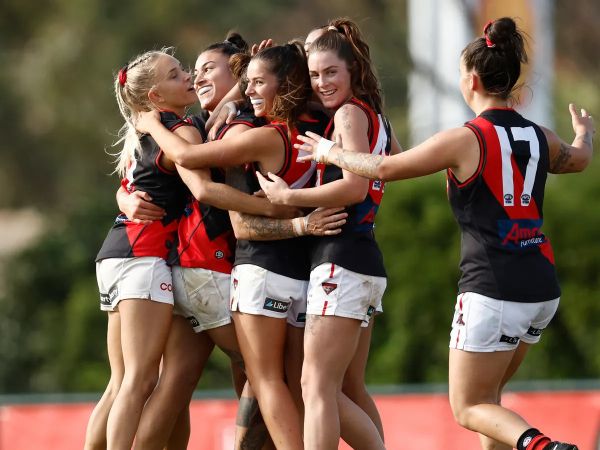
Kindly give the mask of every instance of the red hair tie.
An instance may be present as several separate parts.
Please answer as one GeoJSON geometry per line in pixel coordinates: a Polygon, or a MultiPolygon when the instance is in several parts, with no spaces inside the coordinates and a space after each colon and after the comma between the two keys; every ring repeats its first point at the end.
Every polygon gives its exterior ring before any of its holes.
{"type": "Polygon", "coordinates": [[[487,32],[489,28],[493,23],[493,20],[491,20],[487,22],[483,29],[483,31],[487,47],[490,48],[496,47],[495,46],[495,45],[491,40],[488,35],[487,32]]]}
{"type": "Polygon", "coordinates": [[[127,66],[126,66],[122,68],[121,68],[118,73],[118,80],[120,85],[123,86],[124,86],[127,80],[127,66]]]}

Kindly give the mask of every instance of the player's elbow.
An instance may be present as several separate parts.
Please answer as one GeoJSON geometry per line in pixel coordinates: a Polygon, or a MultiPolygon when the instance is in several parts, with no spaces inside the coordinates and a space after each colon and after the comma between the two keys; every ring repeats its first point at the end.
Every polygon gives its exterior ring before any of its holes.
{"type": "Polygon", "coordinates": [[[230,211],[229,214],[232,227],[234,235],[237,240],[250,240],[251,238],[248,228],[245,226],[240,214],[234,211],[230,211]]]}
{"type": "Polygon", "coordinates": [[[366,179],[362,179],[360,184],[357,184],[350,189],[346,189],[346,194],[344,199],[337,204],[349,205],[361,203],[367,196],[369,187],[369,183],[366,179]]]}
{"type": "Polygon", "coordinates": [[[376,173],[376,179],[384,181],[388,181],[393,180],[393,170],[389,162],[390,158],[384,157],[376,168],[375,175],[376,173]]]}
{"type": "Polygon", "coordinates": [[[574,170],[572,171],[577,172],[581,172],[587,168],[591,162],[592,160],[593,155],[593,151],[591,148],[590,151],[583,155],[582,156],[575,166],[574,170]]]}
{"type": "Polygon", "coordinates": [[[191,159],[186,153],[190,154],[188,153],[190,152],[185,152],[175,151],[177,152],[173,152],[172,158],[171,158],[175,164],[188,169],[194,168],[193,167],[191,163],[191,159]]]}
{"type": "Polygon", "coordinates": [[[239,227],[234,226],[233,229],[236,240],[249,240],[251,239],[251,235],[245,227],[239,227]]]}
{"type": "Polygon", "coordinates": [[[211,203],[207,200],[209,199],[209,195],[208,190],[204,185],[203,183],[195,183],[195,184],[192,190],[192,193],[194,197],[198,202],[203,203],[211,203]]]}

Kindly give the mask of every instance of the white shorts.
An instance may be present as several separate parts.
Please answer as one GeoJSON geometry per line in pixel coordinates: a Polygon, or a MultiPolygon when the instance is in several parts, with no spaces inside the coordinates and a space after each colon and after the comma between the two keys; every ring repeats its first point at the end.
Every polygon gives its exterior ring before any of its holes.
{"type": "Polygon", "coordinates": [[[324,263],[314,268],[311,272],[308,294],[307,307],[307,314],[324,316],[331,315],[356,319],[362,321],[361,326],[366,327],[374,312],[382,311],[382,298],[386,288],[387,282],[386,278],[357,273],[343,268],[332,263],[324,263]]]}
{"type": "Polygon", "coordinates": [[[286,319],[289,324],[296,327],[304,327],[306,318],[306,297],[308,281],[295,279],[271,272],[259,266],[248,264],[242,264],[234,267],[231,276],[231,298],[230,307],[232,311],[239,311],[245,313],[276,318],[286,319]]]}
{"type": "Polygon", "coordinates": [[[99,261],[96,265],[96,271],[100,297],[100,309],[106,311],[115,311],[120,300],[129,299],[146,299],[162,303],[174,304],[171,270],[164,259],[156,257],[133,257],[131,258],[110,258],[99,261]]]}
{"type": "Polygon", "coordinates": [[[200,268],[192,268],[173,266],[172,270],[174,293],[174,314],[185,317],[190,323],[196,333],[215,328],[231,323],[231,317],[229,305],[230,275],[223,273],[200,268]]]}
{"type": "Polygon", "coordinates": [[[553,317],[559,305],[559,298],[543,302],[526,303],[498,300],[475,293],[468,292],[458,295],[455,310],[450,337],[450,348],[476,352],[508,351],[516,349],[520,340],[530,345],[539,342],[541,334],[553,317]]]}

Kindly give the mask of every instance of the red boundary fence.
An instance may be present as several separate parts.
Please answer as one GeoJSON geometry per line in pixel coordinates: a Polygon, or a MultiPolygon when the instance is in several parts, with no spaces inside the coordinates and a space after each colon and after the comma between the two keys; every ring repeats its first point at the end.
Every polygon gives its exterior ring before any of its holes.
{"type": "MultiPolygon", "coordinates": [[[[460,428],[453,420],[446,394],[403,394],[374,396],[383,420],[388,450],[431,450],[435,449],[454,450],[479,450],[477,435],[460,428]]],[[[50,404],[0,405],[0,450],[73,450],[82,448],[86,424],[93,406],[89,403],[73,404],[50,404]]],[[[534,425],[550,434],[553,438],[570,442],[576,442],[581,450],[600,450],[600,391],[587,391],[515,392],[505,394],[503,404],[524,416],[534,425]]],[[[191,409],[192,433],[189,448],[196,450],[232,450],[236,404],[235,400],[194,400],[191,409]]],[[[339,449],[349,449],[342,442],[339,449]]]]}

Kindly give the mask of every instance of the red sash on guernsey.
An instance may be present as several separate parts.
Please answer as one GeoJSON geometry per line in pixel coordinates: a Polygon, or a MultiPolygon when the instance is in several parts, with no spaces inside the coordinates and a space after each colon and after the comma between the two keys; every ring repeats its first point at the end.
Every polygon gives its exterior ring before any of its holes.
{"type": "Polygon", "coordinates": [[[537,302],[551,300],[561,295],[554,265],[554,257],[549,239],[542,233],[543,219],[543,199],[549,164],[549,150],[546,138],[540,127],[509,108],[492,108],[483,112],[475,119],[464,124],[477,136],[480,150],[480,158],[476,172],[465,181],[458,180],[451,170],[447,171],[449,201],[462,232],[459,292],[475,292],[492,298],[520,302],[537,302]]]}
{"type": "MultiPolygon", "coordinates": [[[[178,232],[179,239],[178,252],[178,261],[174,262],[182,267],[201,268],[223,273],[231,273],[234,257],[235,240],[228,212],[212,206],[200,203],[190,196],[183,215],[180,221],[178,232]]],[[[260,126],[263,122],[254,116],[252,112],[244,111],[236,119],[229,124],[222,127],[217,134],[217,139],[222,139],[231,127],[240,124],[252,127],[260,126]]],[[[225,173],[220,169],[211,169],[211,177],[214,182],[225,183],[225,173]]]]}
{"type": "MultiPolygon", "coordinates": [[[[130,192],[138,190],[148,193],[152,198],[153,203],[165,209],[166,215],[162,220],[153,222],[147,225],[139,224],[129,220],[124,214],[120,214],[108,234],[97,256],[96,261],[108,258],[122,258],[152,256],[167,259],[169,253],[175,245],[179,217],[183,209],[188,191],[176,171],[171,171],[162,166],[160,162],[163,152],[150,135],[143,135],[140,139],[141,150],[129,167],[125,178],[122,182],[122,186],[130,192]]],[[[161,122],[169,129],[173,131],[181,126],[191,126],[173,112],[161,112],[161,122]]]]}

